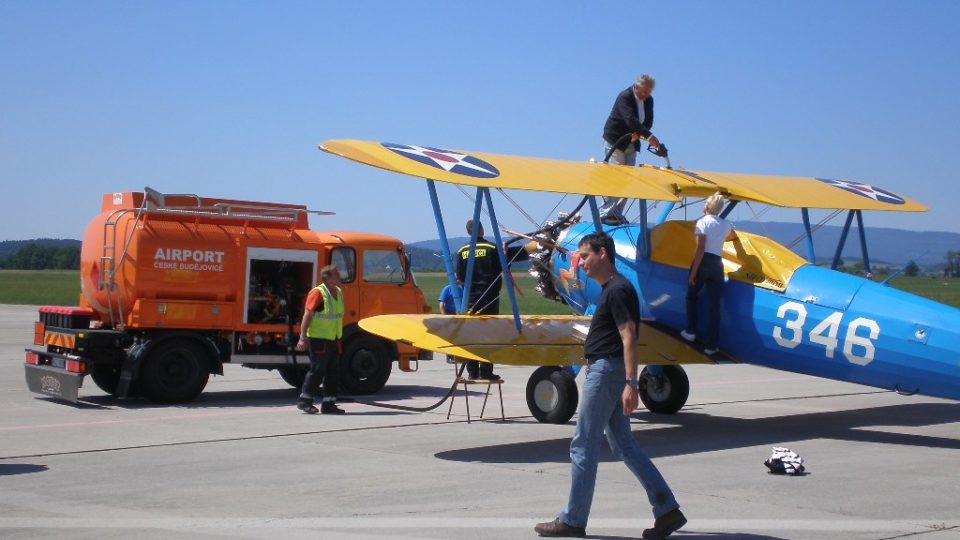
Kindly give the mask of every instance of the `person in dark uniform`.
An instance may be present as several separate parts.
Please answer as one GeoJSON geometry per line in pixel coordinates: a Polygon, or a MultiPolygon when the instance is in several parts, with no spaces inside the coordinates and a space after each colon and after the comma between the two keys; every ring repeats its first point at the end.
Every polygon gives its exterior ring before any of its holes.
{"type": "Polygon", "coordinates": [[[336,406],[340,341],[342,336],[344,305],[342,292],[339,286],[340,276],[336,265],[328,265],[321,269],[321,283],[309,292],[305,302],[305,307],[300,330],[300,337],[295,349],[300,351],[309,350],[310,369],[306,376],[298,402],[298,409],[308,414],[344,414],[345,411],[336,406]],[[314,407],[314,398],[319,393],[321,382],[323,386],[321,409],[314,407]]]}
{"type": "Polygon", "coordinates": [[[612,453],[623,461],[644,487],[655,518],[654,526],[642,532],[643,539],[664,539],[687,523],[672,492],[659,471],[640,446],[630,429],[629,417],[639,404],[636,347],[640,318],[639,297],[631,282],[615,271],[615,245],[612,238],[604,233],[594,233],[583,237],[578,246],[579,264],[587,276],[603,287],[584,345],[584,356],[588,363],[586,376],[583,383],[575,434],[571,442],[571,487],[567,506],[554,521],[536,524],[535,531],[542,536],[561,537],[584,537],[592,503],[602,438],[605,432],[612,453]]]}
{"type": "MultiPolygon", "coordinates": [[[[470,286],[465,288],[469,293],[465,313],[476,315],[499,315],[500,293],[503,283],[503,271],[497,247],[483,237],[484,231],[482,223],[478,223],[478,228],[472,279],[470,286]]],[[[468,361],[467,366],[468,377],[472,379],[489,379],[496,380],[501,377],[493,373],[493,365],[485,362],[468,361]]],[[[459,283],[465,283],[467,267],[470,251],[469,241],[459,249],[456,255],[456,275],[459,283]]],[[[505,253],[508,264],[530,258],[528,252],[521,246],[507,249],[505,253]]],[[[466,232],[472,236],[474,223],[471,218],[466,223],[466,232]]]]}

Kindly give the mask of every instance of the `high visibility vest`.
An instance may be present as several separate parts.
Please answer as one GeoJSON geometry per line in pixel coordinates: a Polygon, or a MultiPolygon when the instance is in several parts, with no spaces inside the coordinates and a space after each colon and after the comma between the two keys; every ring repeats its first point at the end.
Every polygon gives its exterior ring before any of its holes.
{"type": "Polygon", "coordinates": [[[342,335],[342,322],[344,310],[342,291],[337,287],[337,297],[333,296],[325,284],[320,283],[314,290],[319,290],[323,298],[323,310],[315,311],[307,329],[307,337],[331,340],[339,339],[342,335]]]}

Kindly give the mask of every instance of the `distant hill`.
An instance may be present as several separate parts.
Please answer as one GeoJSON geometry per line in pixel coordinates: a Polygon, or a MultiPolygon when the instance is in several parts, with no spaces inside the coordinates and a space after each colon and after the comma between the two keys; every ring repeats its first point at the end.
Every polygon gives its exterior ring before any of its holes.
{"type": "MultiPolygon", "coordinates": [[[[913,260],[922,268],[932,271],[942,269],[945,265],[945,255],[947,251],[960,251],[960,234],[936,231],[915,231],[867,226],[865,232],[871,264],[904,265],[913,260]]],[[[799,223],[769,222],[741,222],[736,224],[738,229],[767,236],[788,247],[801,256],[806,257],[806,246],[803,237],[803,226],[799,223]]],[[[814,249],[818,261],[831,261],[843,226],[828,225],[814,231],[814,249]]],[[[858,234],[855,221],[848,234],[842,258],[847,263],[860,260],[861,254],[858,234]]],[[[440,239],[435,239],[409,243],[407,248],[424,250],[431,253],[440,251],[440,239]]],[[[449,239],[452,252],[468,241],[469,237],[457,237],[449,239]]],[[[437,256],[431,255],[437,262],[430,269],[442,270],[442,262],[437,256]]],[[[414,268],[418,270],[427,268],[418,266],[414,261],[414,268]]],[[[423,264],[430,260],[423,258],[423,264]]]]}

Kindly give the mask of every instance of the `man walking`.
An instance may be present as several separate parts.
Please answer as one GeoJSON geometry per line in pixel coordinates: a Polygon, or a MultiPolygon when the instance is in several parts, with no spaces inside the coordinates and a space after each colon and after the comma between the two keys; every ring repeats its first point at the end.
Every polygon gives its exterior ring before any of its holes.
{"type": "Polygon", "coordinates": [[[336,406],[340,340],[342,336],[342,320],[344,311],[343,296],[339,286],[340,276],[335,264],[321,268],[321,284],[311,290],[307,297],[300,330],[300,337],[295,349],[299,351],[309,350],[310,369],[306,376],[298,402],[298,409],[308,414],[344,414],[345,411],[336,406]],[[314,397],[319,393],[321,382],[323,386],[321,409],[314,407],[314,397]]]}
{"type": "Polygon", "coordinates": [[[559,537],[584,537],[595,487],[601,439],[604,432],[613,454],[623,460],[645,489],[655,517],[654,527],[643,530],[642,537],[646,539],[663,539],[682,527],[686,521],[672,492],[658,470],[634,438],[630,429],[629,416],[639,403],[636,354],[636,341],[639,328],[639,299],[636,291],[628,280],[615,271],[615,245],[611,237],[602,232],[584,236],[578,246],[579,264],[587,276],[601,285],[602,290],[583,348],[588,364],[581,399],[575,434],[571,443],[571,487],[567,506],[554,521],[537,524],[534,530],[542,536],[559,537]]]}

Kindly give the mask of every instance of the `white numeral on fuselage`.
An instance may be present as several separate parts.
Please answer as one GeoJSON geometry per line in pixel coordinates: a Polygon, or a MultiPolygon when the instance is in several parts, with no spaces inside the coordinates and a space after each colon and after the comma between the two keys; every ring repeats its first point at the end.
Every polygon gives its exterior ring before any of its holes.
{"type": "MultiPolygon", "coordinates": [[[[869,364],[874,359],[875,351],[874,341],[879,337],[880,329],[876,321],[859,316],[849,324],[843,342],[842,351],[847,360],[851,363],[862,366],[869,364]],[[866,328],[865,336],[858,333],[861,328],[866,328]]],[[[803,336],[803,327],[807,317],[806,305],[798,302],[791,301],[783,304],[777,309],[777,317],[784,320],[783,326],[773,326],[773,338],[780,346],[791,349],[795,348],[801,344],[803,336]]],[[[843,312],[835,311],[818,323],[809,333],[809,342],[824,346],[826,358],[833,358],[840,343],[838,338],[843,312]]]]}

